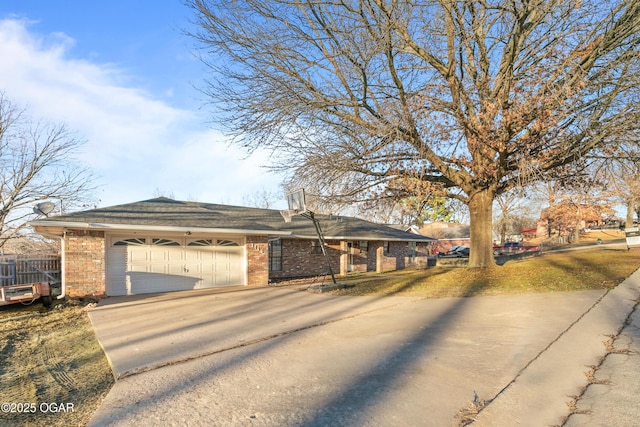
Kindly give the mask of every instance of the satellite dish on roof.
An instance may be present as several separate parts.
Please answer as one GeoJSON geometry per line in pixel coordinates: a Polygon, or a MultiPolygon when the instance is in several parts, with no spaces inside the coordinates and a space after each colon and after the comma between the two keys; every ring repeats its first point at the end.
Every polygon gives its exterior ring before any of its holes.
{"type": "Polygon", "coordinates": [[[55,208],[55,204],[51,202],[40,202],[42,203],[38,203],[33,209],[33,212],[40,215],[41,214],[45,216],[49,216],[47,215],[52,212],[55,208]]]}

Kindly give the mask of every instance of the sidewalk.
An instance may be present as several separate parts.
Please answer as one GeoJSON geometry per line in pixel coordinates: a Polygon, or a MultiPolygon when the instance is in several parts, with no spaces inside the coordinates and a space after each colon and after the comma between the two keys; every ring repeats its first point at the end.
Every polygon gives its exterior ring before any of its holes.
{"type": "Polygon", "coordinates": [[[553,426],[637,426],[640,419],[640,408],[637,403],[637,397],[640,390],[640,331],[640,316],[638,306],[640,294],[640,269],[617,287],[605,295],[600,302],[587,312],[570,328],[517,375],[477,416],[473,426],[504,426],[508,425],[553,426]]]}
{"type": "Polygon", "coordinates": [[[640,421],[640,406],[637,401],[640,394],[640,310],[637,305],[620,334],[613,342],[613,351],[607,355],[602,364],[596,371],[594,380],[588,387],[576,406],[576,411],[568,420],[565,427],[590,426],[636,426],[640,421]]]}

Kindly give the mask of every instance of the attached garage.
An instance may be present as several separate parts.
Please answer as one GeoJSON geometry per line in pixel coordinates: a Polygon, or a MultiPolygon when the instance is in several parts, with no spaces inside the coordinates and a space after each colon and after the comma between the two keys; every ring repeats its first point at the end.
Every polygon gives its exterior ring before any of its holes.
{"type": "Polygon", "coordinates": [[[229,238],[209,237],[191,238],[163,236],[125,236],[108,236],[106,282],[106,294],[112,296],[211,288],[245,285],[244,238],[229,238]]]}
{"type": "MultiPolygon", "coordinates": [[[[327,262],[319,248],[317,231],[312,220],[302,216],[296,216],[286,223],[278,210],[182,201],[160,198],[38,219],[29,223],[41,234],[61,240],[62,290],[68,296],[114,296],[238,286],[267,286],[270,280],[317,275],[327,271],[327,262]]],[[[330,215],[315,215],[321,222],[332,265],[343,276],[360,261],[364,271],[384,271],[426,264],[427,254],[425,248],[433,239],[355,218],[330,215]],[[359,251],[350,251],[357,246],[359,251]],[[425,262],[416,262],[419,257],[425,262]]]]}

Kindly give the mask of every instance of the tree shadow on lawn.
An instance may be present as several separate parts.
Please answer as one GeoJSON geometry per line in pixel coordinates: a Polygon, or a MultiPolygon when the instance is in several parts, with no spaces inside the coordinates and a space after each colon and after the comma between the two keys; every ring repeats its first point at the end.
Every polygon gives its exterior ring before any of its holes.
{"type": "Polygon", "coordinates": [[[446,267],[434,267],[426,269],[398,272],[391,274],[378,274],[367,277],[344,280],[349,288],[343,291],[339,290],[332,292],[333,295],[352,295],[356,296],[365,295],[380,295],[386,297],[394,296],[434,298],[451,297],[466,297],[475,296],[490,287],[490,277],[484,276],[481,269],[458,269],[446,267]],[[451,277],[438,282],[439,276],[447,275],[453,271],[468,271],[469,275],[457,286],[451,283],[451,277]],[[430,290],[430,296],[420,295],[420,289],[428,286],[430,290]],[[468,276],[473,276],[472,281],[466,280],[468,276]],[[444,285],[439,287],[439,283],[444,285]]]}
{"type": "Polygon", "coordinates": [[[627,251],[619,248],[593,248],[599,252],[570,251],[559,253],[553,253],[501,256],[501,265],[485,269],[471,269],[454,266],[440,266],[426,269],[365,276],[344,280],[348,284],[355,284],[355,288],[332,292],[336,295],[419,296],[433,298],[471,296],[508,293],[537,292],[565,290],[600,289],[615,286],[636,270],[635,264],[627,264],[625,255],[627,251]],[[602,257],[604,261],[598,261],[598,257],[602,257]]]}

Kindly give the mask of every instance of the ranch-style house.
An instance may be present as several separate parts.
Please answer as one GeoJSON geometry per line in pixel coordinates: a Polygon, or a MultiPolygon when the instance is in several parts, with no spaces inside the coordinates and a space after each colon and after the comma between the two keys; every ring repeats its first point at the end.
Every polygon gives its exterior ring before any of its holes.
{"type": "MultiPolygon", "coordinates": [[[[279,211],[275,210],[180,201],[162,197],[133,203],[84,211],[36,220],[29,223],[42,235],[61,238],[62,276],[64,294],[71,296],[113,296],[232,286],[263,286],[278,280],[327,274],[328,269],[313,222],[301,216],[294,216],[290,223],[285,222],[279,211]]],[[[433,239],[352,217],[329,215],[316,215],[322,229],[329,261],[336,275],[345,276],[352,272],[382,272],[408,268],[425,267],[433,239]]]]}

